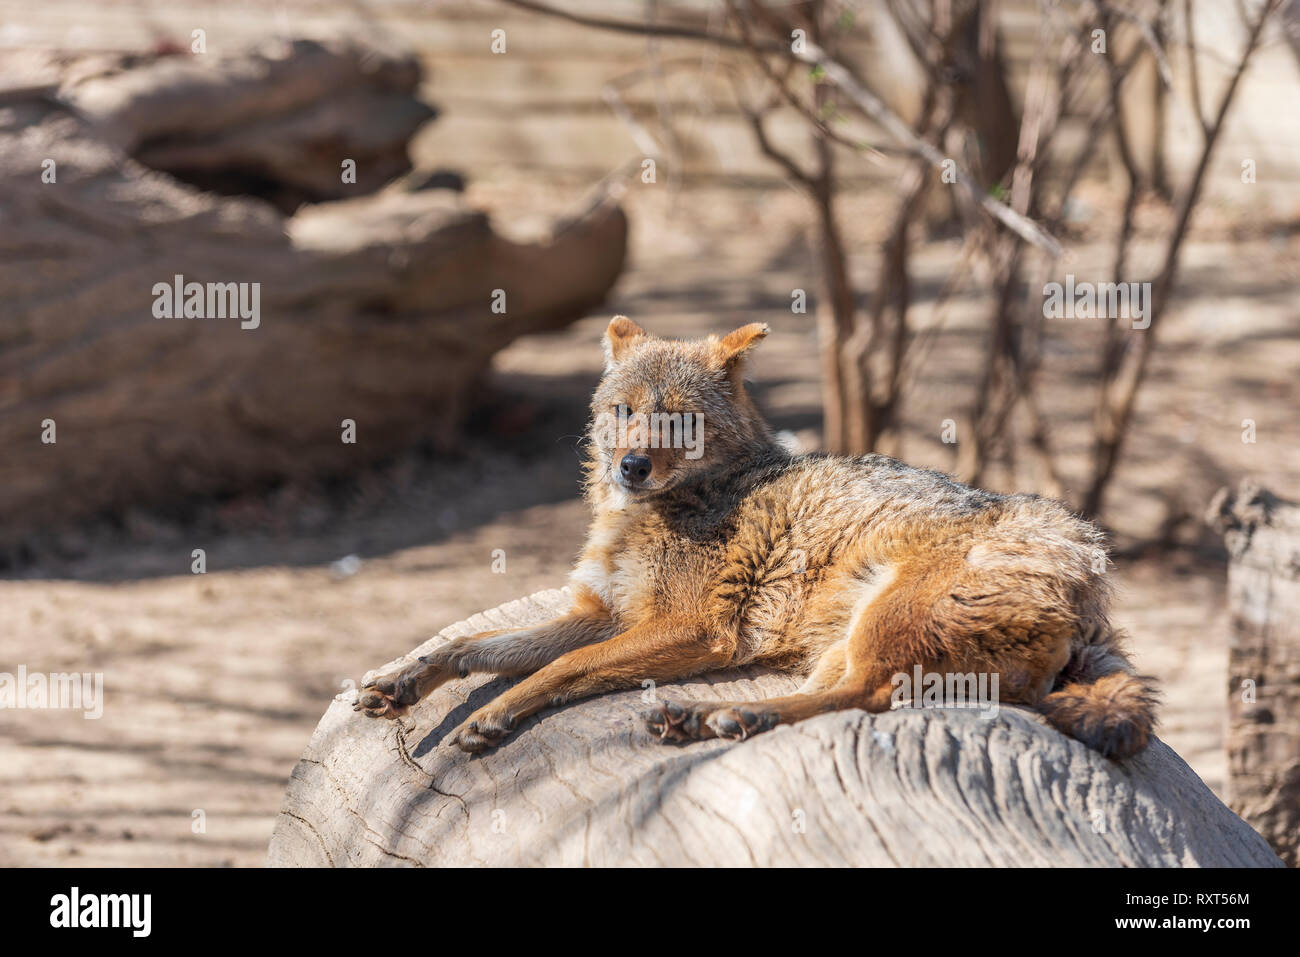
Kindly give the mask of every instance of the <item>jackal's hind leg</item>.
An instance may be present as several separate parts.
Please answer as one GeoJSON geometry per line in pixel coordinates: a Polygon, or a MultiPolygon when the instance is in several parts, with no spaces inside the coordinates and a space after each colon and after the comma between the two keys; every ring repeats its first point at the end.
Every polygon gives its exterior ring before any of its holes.
{"type": "Polygon", "coordinates": [[[846,672],[848,641],[844,638],[825,650],[797,694],[786,698],[755,702],[689,701],[663,701],[641,715],[649,732],[664,741],[675,742],[706,739],[716,737],[743,738],[770,728],[781,722],[779,715],[773,713],[773,704],[793,698],[801,699],[832,688],[842,680],[846,672]]]}
{"type": "Polygon", "coordinates": [[[887,684],[871,692],[856,682],[846,681],[832,688],[810,693],[805,692],[753,702],[666,702],[642,715],[648,730],[664,741],[702,740],[711,738],[744,739],[782,724],[793,723],[826,712],[854,708],[877,712],[889,710],[892,688],[887,684]]]}

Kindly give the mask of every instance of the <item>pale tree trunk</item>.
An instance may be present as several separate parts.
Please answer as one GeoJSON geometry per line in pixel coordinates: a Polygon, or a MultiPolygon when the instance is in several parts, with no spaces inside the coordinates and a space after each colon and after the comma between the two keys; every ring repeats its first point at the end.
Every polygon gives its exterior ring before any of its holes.
{"type": "Polygon", "coordinates": [[[1300,508],[1244,481],[1237,491],[1221,490],[1210,507],[1210,518],[1224,533],[1229,554],[1228,593],[1231,627],[1228,684],[1228,804],[1257,830],[1289,866],[1300,864],[1300,508]]]}

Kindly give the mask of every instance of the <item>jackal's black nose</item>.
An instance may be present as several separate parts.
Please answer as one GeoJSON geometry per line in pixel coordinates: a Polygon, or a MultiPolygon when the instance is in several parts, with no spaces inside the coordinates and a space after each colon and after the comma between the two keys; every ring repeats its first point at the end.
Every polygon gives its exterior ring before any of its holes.
{"type": "Polygon", "coordinates": [[[631,484],[640,484],[648,478],[652,470],[651,460],[646,456],[636,453],[629,453],[622,458],[620,465],[620,472],[625,481],[631,484]]]}

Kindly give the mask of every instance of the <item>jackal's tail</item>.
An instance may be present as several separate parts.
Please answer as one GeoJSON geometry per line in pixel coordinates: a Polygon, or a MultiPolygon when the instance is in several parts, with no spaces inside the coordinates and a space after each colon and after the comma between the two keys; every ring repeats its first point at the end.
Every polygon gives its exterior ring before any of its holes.
{"type": "Polygon", "coordinates": [[[1054,690],[1039,703],[1038,709],[1054,727],[1109,757],[1119,759],[1131,756],[1145,747],[1156,723],[1156,710],[1159,698],[1154,679],[1132,673],[1130,662],[1122,650],[1122,635],[1103,623],[1077,639],[1068,662],[1058,678],[1054,690]]]}

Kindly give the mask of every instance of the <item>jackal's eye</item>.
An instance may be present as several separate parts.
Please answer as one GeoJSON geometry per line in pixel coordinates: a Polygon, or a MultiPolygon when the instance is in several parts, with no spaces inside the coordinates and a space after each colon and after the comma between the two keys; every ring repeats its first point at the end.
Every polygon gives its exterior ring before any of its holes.
{"type": "Polygon", "coordinates": [[[621,403],[614,406],[614,411],[617,417],[624,419],[631,415],[631,410],[628,405],[621,403]]]}

